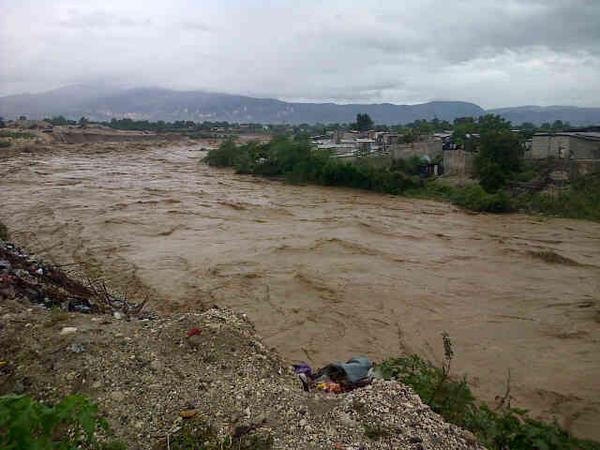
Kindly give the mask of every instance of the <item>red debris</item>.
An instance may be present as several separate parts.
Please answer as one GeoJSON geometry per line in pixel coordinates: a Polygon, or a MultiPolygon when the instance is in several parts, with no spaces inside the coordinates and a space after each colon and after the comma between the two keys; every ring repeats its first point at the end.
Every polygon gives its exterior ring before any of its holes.
{"type": "Polygon", "coordinates": [[[187,333],[187,337],[189,337],[200,334],[201,332],[202,331],[198,328],[191,328],[187,333]]]}

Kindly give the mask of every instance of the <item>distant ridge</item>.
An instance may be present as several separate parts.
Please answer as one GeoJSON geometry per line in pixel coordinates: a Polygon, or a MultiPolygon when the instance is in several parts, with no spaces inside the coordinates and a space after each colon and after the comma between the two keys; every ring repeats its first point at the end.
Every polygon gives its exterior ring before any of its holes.
{"type": "Polygon", "coordinates": [[[520,106],[518,107],[512,107],[493,109],[487,111],[487,112],[500,115],[515,124],[520,124],[524,122],[530,122],[540,126],[543,123],[552,123],[557,120],[568,122],[575,126],[596,125],[600,125],[600,107],[586,107],[588,108],[569,106],[549,106],[545,107],[537,106],[520,106]]]}
{"type": "MultiPolygon", "coordinates": [[[[59,115],[76,119],[83,116],[96,120],[127,117],[134,119],[155,121],[159,120],[172,121],[178,120],[271,123],[348,123],[354,121],[358,112],[368,113],[378,124],[395,124],[408,123],[418,119],[438,119],[451,121],[460,117],[477,117],[487,112],[474,103],[455,101],[435,101],[417,105],[371,104],[295,103],[273,99],[197,91],[178,91],[161,88],[142,88],[122,89],[103,86],[73,85],[38,94],[23,94],[0,97],[0,116],[11,118],[23,115],[33,119],[59,115]]],[[[525,106],[514,108],[505,108],[486,111],[502,115],[517,124],[524,122],[533,122],[539,124],[556,120],[568,121],[573,125],[600,124],[600,108],[550,107],[525,106]]]]}

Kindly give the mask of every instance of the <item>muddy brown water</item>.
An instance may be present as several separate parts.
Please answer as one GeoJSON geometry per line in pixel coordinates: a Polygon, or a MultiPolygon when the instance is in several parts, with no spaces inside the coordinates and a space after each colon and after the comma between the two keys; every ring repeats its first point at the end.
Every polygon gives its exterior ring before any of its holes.
{"type": "Polygon", "coordinates": [[[505,393],[507,373],[510,369],[513,405],[529,408],[538,418],[555,418],[579,436],[600,439],[600,241],[600,223],[516,215],[473,215],[446,204],[352,190],[312,186],[295,186],[211,168],[199,162],[203,154],[196,146],[156,147],[90,144],[0,157],[0,217],[18,240],[58,264],[78,264],[90,274],[106,276],[114,287],[134,293],[149,292],[155,308],[166,311],[191,310],[209,304],[229,305],[248,314],[267,343],[292,360],[304,360],[317,365],[363,353],[378,361],[389,356],[414,352],[439,362],[442,355],[440,332],[447,331],[455,344],[454,374],[467,374],[478,396],[490,402],[505,393]]]}

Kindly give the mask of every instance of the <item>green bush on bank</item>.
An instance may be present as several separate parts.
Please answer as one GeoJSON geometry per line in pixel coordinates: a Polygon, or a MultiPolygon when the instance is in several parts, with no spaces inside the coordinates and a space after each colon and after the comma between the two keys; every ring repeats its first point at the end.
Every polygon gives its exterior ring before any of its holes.
{"type": "Polygon", "coordinates": [[[487,193],[480,185],[476,183],[464,186],[453,186],[445,184],[432,180],[423,184],[422,188],[408,190],[406,194],[413,197],[423,198],[446,201],[450,202],[456,205],[472,211],[483,212],[500,213],[509,212],[514,210],[513,204],[509,195],[504,191],[499,191],[495,193],[487,193]]]}
{"type": "Polygon", "coordinates": [[[529,212],[569,218],[600,221],[600,174],[596,174],[581,178],[575,181],[564,190],[557,191],[556,193],[544,193],[542,192],[521,194],[514,199],[515,208],[529,212]]]}
{"type": "MultiPolygon", "coordinates": [[[[385,379],[395,379],[413,388],[423,401],[449,422],[469,430],[474,433],[480,442],[490,449],[501,450],[561,450],[565,449],[580,450],[600,450],[600,443],[574,438],[556,424],[549,424],[529,418],[526,410],[510,407],[510,400],[495,410],[484,404],[477,404],[465,378],[458,380],[450,379],[450,366],[453,354],[449,338],[444,336],[446,358],[442,367],[438,367],[416,355],[388,359],[376,367],[385,379]]],[[[511,393],[508,390],[506,397],[511,393]]]]}
{"type": "Polygon", "coordinates": [[[106,421],[98,416],[98,408],[85,397],[78,395],[69,395],[53,406],[47,406],[25,395],[5,395],[0,398],[0,448],[8,450],[25,449],[38,449],[42,450],[51,449],[63,450],[86,449],[123,450],[125,446],[119,442],[113,441],[101,444],[98,439],[98,435],[108,435],[108,425],[106,421]]]}
{"type": "Polygon", "coordinates": [[[21,139],[34,139],[35,137],[34,133],[21,131],[5,130],[0,130],[0,137],[4,138],[21,139]]]}
{"type": "Polygon", "coordinates": [[[327,151],[315,150],[309,141],[304,139],[292,139],[285,137],[276,137],[272,142],[265,144],[251,143],[239,146],[229,139],[217,149],[210,151],[204,160],[210,165],[218,167],[234,167],[238,173],[283,177],[288,181],[294,183],[306,182],[332,186],[342,186],[395,194],[399,194],[410,188],[417,188],[423,184],[419,178],[397,168],[379,167],[367,160],[355,164],[332,158],[327,151]]]}

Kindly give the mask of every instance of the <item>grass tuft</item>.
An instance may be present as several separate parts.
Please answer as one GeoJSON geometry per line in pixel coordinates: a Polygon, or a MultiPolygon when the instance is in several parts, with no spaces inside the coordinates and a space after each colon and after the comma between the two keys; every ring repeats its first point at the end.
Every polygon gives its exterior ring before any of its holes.
{"type": "Polygon", "coordinates": [[[122,443],[113,440],[105,443],[98,440],[99,435],[105,436],[109,433],[108,424],[103,418],[99,417],[97,406],[81,395],[69,395],[53,406],[45,405],[25,395],[5,395],[0,398],[0,448],[10,450],[15,449],[67,449],[122,450],[126,448],[122,443]]]}

